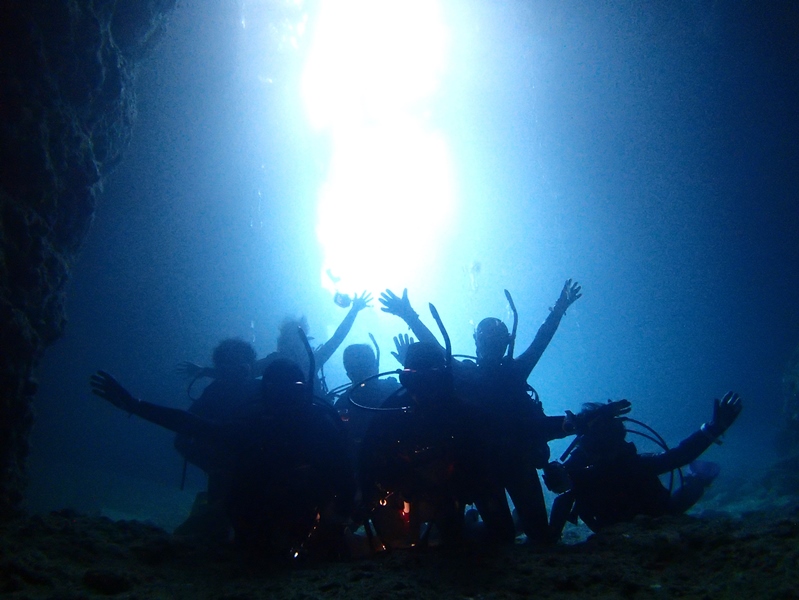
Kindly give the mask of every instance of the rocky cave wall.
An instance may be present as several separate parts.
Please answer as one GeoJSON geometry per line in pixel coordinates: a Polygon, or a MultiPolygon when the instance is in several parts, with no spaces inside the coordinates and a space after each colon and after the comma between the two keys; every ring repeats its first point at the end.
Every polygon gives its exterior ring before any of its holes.
{"type": "Polygon", "coordinates": [[[0,9],[0,213],[0,518],[18,513],[25,487],[25,466],[33,417],[32,405],[36,392],[35,369],[45,349],[62,335],[65,326],[64,291],[72,268],[91,223],[103,179],[119,160],[131,136],[135,113],[135,65],[155,46],[178,0],[6,0],[0,9]]]}

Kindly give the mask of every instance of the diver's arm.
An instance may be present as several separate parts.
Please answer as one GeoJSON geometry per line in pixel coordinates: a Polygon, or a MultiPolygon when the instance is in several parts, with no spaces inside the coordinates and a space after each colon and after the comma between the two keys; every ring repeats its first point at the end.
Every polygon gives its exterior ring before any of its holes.
{"type": "Polygon", "coordinates": [[[559,297],[547,318],[538,331],[532,343],[514,362],[515,367],[523,378],[526,381],[551,341],[559,325],[562,318],[571,304],[581,297],[581,287],[570,279],[566,281],[559,297]]]}
{"type": "Polygon", "coordinates": [[[192,436],[208,438],[220,435],[220,429],[218,425],[184,410],[170,408],[157,405],[137,399],[131,394],[114,378],[109,374],[103,371],[99,371],[91,376],[90,383],[94,394],[106,400],[118,408],[175,432],[192,436]]]}
{"type": "Polygon", "coordinates": [[[434,343],[443,350],[445,349],[432,332],[419,318],[418,314],[414,313],[411,317],[405,320],[411,330],[416,336],[420,342],[429,342],[434,343]]]}
{"type": "Polygon", "coordinates": [[[315,351],[314,356],[316,369],[320,369],[330,358],[343,342],[350,331],[358,314],[361,310],[370,306],[371,296],[368,292],[364,292],[359,296],[355,296],[351,308],[336,330],[331,338],[315,351]]]}
{"type": "Polygon", "coordinates": [[[562,439],[571,435],[575,435],[573,431],[569,431],[567,417],[563,416],[543,416],[534,419],[532,428],[537,438],[547,441],[547,442],[558,439],[562,439]]]}
{"type": "Polygon", "coordinates": [[[657,454],[647,454],[639,456],[647,471],[660,475],[684,466],[694,461],[712,445],[712,439],[699,430],[684,440],[676,447],[657,454]]]}
{"type": "Polygon", "coordinates": [[[650,470],[657,474],[666,473],[693,462],[713,444],[717,442],[730,425],[736,420],[742,409],[742,404],[739,394],[729,391],[721,400],[715,399],[713,418],[684,440],[677,447],[658,454],[641,456],[642,463],[650,470]]]}
{"type": "Polygon", "coordinates": [[[186,411],[162,406],[139,400],[135,411],[130,412],[150,422],[180,434],[206,439],[220,437],[220,428],[212,422],[186,411]]]}
{"type": "Polygon", "coordinates": [[[408,298],[407,288],[404,290],[401,298],[388,289],[381,294],[380,301],[383,306],[382,311],[400,317],[408,326],[420,342],[430,342],[435,344],[444,349],[433,333],[421,321],[418,315],[412,308],[408,298]]]}
{"type": "Polygon", "coordinates": [[[190,378],[197,378],[204,377],[216,379],[217,377],[217,371],[212,367],[205,367],[189,361],[181,361],[176,367],[175,372],[180,375],[183,375],[190,378]]]}

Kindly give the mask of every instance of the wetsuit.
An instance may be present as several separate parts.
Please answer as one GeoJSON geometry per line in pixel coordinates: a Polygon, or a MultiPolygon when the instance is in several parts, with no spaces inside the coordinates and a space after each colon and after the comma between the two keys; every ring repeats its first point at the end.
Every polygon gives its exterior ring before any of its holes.
{"type": "MultiPolygon", "coordinates": [[[[416,539],[421,521],[432,521],[437,525],[445,542],[455,541],[462,533],[464,501],[470,494],[479,457],[475,453],[475,444],[471,433],[474,428],[467,421],[469,411],[454,398],[446,397],[416,402],[405,389],[388,399],[382,406],[398,410],[377,413],[366,432],[360,450],[361,482],[365,504],[375,506],[389,498],[400,501],[394,508],[402,508],[402,501],[410,503],[411,511],[405,515],[411,520],[412,540],[416,539]]],[[[392,540],[383,540],[390,545],[392,540]]]]}
{"type": "Polygon", "coordinates": [[[567,436],[563,428],[565,417],[549,417],[544,414],[541,404],[528,395],[526,383],[519,371],[517,362],[501,363],[494,368],[478,366],[470,362],[461,362],[455,370],[455,386],[465,401],[480,411],[482,418],[479,428],[480,447],[490,465],[488,487],[477,497],[477,507],[490,533],[499,540],[510,541],[515,537],[515,529],[505,494],[506,489],[516,508],[524,531],[530,540],[542,542],[548,541],[548,524],[545,502],[537,470],[545,466],[549,458],[548,441],[567,436]]]}
{"type": "Polygon", "coordinates": [[[333,504],[333,512],[343,516],[350,510],[355,488],[346,437],[336,413],[329,407],[313,403],[269,406],[253,406],[247,415],[234,422],[221,423],[202,418],[189,412],[139,401],[134,413],[147,420],[181,434],[202,440],[230,455],[230,486],[226,504],[238,541],[246,547],[274,553],[283,553],[304,541],[310,533],[318,514],[333,504]]]}
{"type": "Polygon", "coordinates": [[[700,430],[691,435],[674,448],[658,454],[639,454],[633,442],[622,442],[614,452],[605,456],[591,456],[579,446],[564,464],[572,484],[571,489],[556,498],[552,508],[551,527],[558,537],[569,517],[578,517],[594,531],[611,524],[632,520],[637,515],[659,516],[682,513],[698,501],[704,491],[706,483],[697,478],[686,478],[685,484],[672,495],[657,477],[695,461],[712,443],[714,439],[700,430]]]}
{"type": "MultiPolygon", "coordinates": [[[[536,469],[544,467],[549,456],[548,441],[567,436],[563,429],[564,417],[546,417],[540,404],[531,400],[527,394],[527,380],[556,332],[568,306],[579,297],[579,288],[570,290],[577,295],[568,295],[569,281],[528,348],[516,358],[496,356],[479,364],[467,361],[453,363],[455,391],[468,404],[480,411],[484,418],[478,428],[480,441],[490,465],[493,484],[481,494],[478,509],[491,532],[500,540],[511,541],[516,535],[504,491],[508,490],[516,508],[528,539],[538,542],[550,542],[550,536],[543,493],[536,469]]],[[[400,314],[419,340],[438,344],[435,337],[408,305],[400,314]]]]}
{"type": "Polygon", "coordinates": [[[358,386],[341,395],[336,402],[335,407],[340,414],[350,437],[357,448],[360,444],[376,412],[359,407],[380,408],[383,402],[401,387],[398,381],[392,377],[387,379],[372,379],[365,382],[363,386],[358,386]],[[350,402],[350,396],[354,402],[350,402]]]}
{"type": "MultiPolygon", "coordinates": [[[[258,402],[260,395],[260,381],[249,378],[238,380],[214,380],[206,387],[201,395],[188,409],[190,413],[214,423],[230,423],[241,417],[250,406],[258,402]]],[[[209,475],[209,496],[216,496],[217,482],[214,475],[227,468],[228,457],[226,452],[220,452],[219,445],[209,444],[206,439],[179,433],[174,440],[175,447],[187,461],[199,467],[209,475]]]]}

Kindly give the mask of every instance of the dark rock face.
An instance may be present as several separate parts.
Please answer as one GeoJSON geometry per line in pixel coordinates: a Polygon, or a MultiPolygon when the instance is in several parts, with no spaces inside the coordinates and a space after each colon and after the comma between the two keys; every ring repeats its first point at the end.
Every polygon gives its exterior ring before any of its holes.
{"type": "Polygon", "coordinates": [[[725,515],[702,519],[688,517],[638,518],[632,523],[618,524],[580,544],[540,547],[467,545],[446,551],[435,548],[391,552],[369,558],[339,562],[291,564],[245,554],[232,545],[207,546],[189,538],[181,538],[142,523],[88,517],[66,511],[0,523],[0,592],[11,598],[94,598],[124,593],[125,597],[195,599],[398,598],[440,599],[534,597],[538,599],[569,598],[798,598],[799,512],[792,505],[778,512],[753,512],[738,518],[725,515]]]}
{"type": "Polygon", "coordinates": [[[129,140],[135,115],[134,64],[155,42],[177,0],[84,0],[7,0],[0,9],[0,306],[0,517],[14,514],[22,498],[29,432],[33,421],[31,407],[36,391],[34,370],[46,347],[61,336],[65,325],[64,290],[70,270],[90,226],[103,178],[118,161],[129,140]]]}

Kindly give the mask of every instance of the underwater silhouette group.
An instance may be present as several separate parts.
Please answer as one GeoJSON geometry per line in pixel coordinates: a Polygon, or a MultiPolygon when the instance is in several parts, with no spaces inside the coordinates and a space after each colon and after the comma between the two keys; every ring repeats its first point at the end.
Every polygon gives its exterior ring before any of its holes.
{"type": "Polygon", "coordinates": [[[414,336],[399,333],[394,340],[399,369],[379,374],[379,347],[375,341],[347,346],[342,356],[349,382],[329,390],[321,369],[345,340],[359,312],[371,305],[371,294],[356,295],[331,339],[313,350],[304,319],[288,319],[281,328],[275,352],[258,361],[253,345],[239,339],[224,339],[214,350],[212,368],[183,362],[178,369],[194,381],[204,376],[212,380],[187,411],[138,400],[108,373],[100,370],[90,378],[93,392],[120,409],[176,432],[175,446],[182,456],[208,474],[208,490],[199,495],[191,515],[175,532],[211,544],[233,543],[250,552],[281,559],[362,557],[388,549],[435,545],[526,543],[544,547],[558,542],[567,521],[584,523],[593,531],[642,515],[657,516],[683,513],[696,503],[720,471],[716,464],[697,460],[734,423],[742,408],[741,396],[730,391],[714,402],[711,418],[673,449],[653,429],[629,417],[630,401],[585,404],[580,412],[549,416],[528,380],[569,309],[582,295],[582,286],[568,279],[530,345],[515,355],[518,315],[510,293],[505,292],[515,318],[511,329],[493,316],[480,321],[474,332],[475,357],[453,356],[449,335],[434,305],[429,308],[444,343],[423,323],[404,290],[400,296],[386,289],[379,298],[383,312],[401,318],[414,336]],[[662,447],[662,453],[642,454],[626,437],[630,426],[662,447]],[[550,460],[549,441],[570,437],[574,440],[559,460],[550,460]],[[548,514],[542,483],[557,495],[548,514]],[[679,471],[680,486],[673,490],[674,472],[679,471]],[[669,487],[659,477],[672,472],[669,487]],[[690,464],[690,473],[684,476],[680,468],[690,464]]]}

